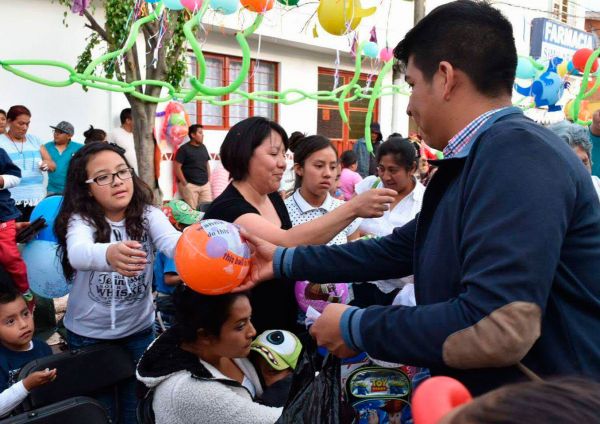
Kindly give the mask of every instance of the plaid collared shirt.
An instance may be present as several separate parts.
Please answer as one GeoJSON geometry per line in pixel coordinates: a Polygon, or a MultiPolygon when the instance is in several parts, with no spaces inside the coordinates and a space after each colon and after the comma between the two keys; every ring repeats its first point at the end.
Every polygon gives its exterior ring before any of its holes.
{"type": "Polygon", "coordinates": [[[451,158],[455,156],[469,144],[477,130],[487,122],[492,115],[506,108],[506,107],[488,111],[478,117],[470,123],[452,138],[443,150],[444,158],[451,158]]]}

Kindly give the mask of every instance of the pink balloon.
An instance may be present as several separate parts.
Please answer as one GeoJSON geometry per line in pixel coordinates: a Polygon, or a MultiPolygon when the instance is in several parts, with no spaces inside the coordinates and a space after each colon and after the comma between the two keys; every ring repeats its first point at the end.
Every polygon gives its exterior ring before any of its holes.
{"type": "Polygon", "coordinates": [[[310,299],[307,295],[307,288],[310,282],[306,281],[297,281],[295,287],[295,294],[297,302],[301,310],[305,312],[310,305],[319,312],[322,312],[326,306],[330,303],[327,299],[328,297],[337,299],[336,303],[342,303],[344,304],[348,302],[349,295],[348,284],[344,283],[328,284],[328,293],[322,295],[323,299],[310,299]]]}
{"type": "Polygon", "coordinates": [[[203,1],[204,0],[180,0],[182,5],[187,9],[193,12],[198,11],[202,7],[203,1]]]}
{"type": "Polygon", "coordinates": [[[393,50],[392,48],[383,48],[380,52],[379,56],[381,61],[386,62],[387,62],[393,59],[394,55],[393,50]]]}

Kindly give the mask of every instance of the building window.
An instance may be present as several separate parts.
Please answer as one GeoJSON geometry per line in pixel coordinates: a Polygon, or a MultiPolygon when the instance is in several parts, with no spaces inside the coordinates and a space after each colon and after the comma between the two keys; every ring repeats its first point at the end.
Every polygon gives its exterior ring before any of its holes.
{"type": "Polygon", "coordinates": [[[569,19],[569,4],[570,0],[553,0],[553,7],[552,9],[553,17],[563,23],[568,23],[569,19]]]}
{"type": "MultiPolygon", "coordinates": [[[[339,111],[337,102],[333,101],[318,101],[317,133],[325,136],[331,139],[338,149],[339,154],[346,150],[351,150],[356,140],[364,136],[365,124],[365,120],[368,108],[369,100],[364,99],[346,103],[345,102],[344,107],[349,120],[349,126],[343,123],[339,111]]],[[[338,84],[335,88],[335,70],[322,68],[319,68],[318,83],[318,91],[331,91],[340,86],[345,85],[350,83],[354,75],[353,73],[344,71],[338,71],[338,84]]],[[[377,76],[372,76],[370,80],[368,74],[362,74],[358,82],[360,86],[364,87],[368,84],[372,87],[376,80],[377,76]]],[[[378,121],[379,103],[377,99],[373,113],[373,122],[378,121]]]]}
{"type": "MultiPolygon", "coordinates": [[[[278,117],[278,108],[276,104],[260,102],[246,99],[239,103],[221,106],[199,101],[186,103],[185,107],[192,123],[198,123],[209,129],[228,129],[245,118],[253,116],[262,116],[277,121],[278,117]]],[[[227,86],[237,78],[241,72],[242,58],[206,53],[205,57],[207,72],[205,84],[211,87],[227,86]]],[[[278,91],[278,64],[273,62],[252,60],[248,76],[238,90],[250,93],[258,91],[278,91]]],[[[190,75],[198,75],[197,61],[192,54],[188,58],[188,67],[190,75]]],[[[234,93],[215,98],[222,101],[244,97],[234,93]]]]}

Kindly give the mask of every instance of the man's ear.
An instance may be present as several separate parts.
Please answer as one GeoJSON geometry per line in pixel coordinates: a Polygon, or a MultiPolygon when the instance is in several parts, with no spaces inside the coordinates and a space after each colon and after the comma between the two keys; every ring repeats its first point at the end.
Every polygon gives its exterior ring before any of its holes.
{"type": "Polygon", "coordinates": [[[443,96],[444,100],[449,101],[452,96],[453,95],[457,85],[457,71],[452,64],[446,61],[439,62],[438,73],[441,78],[443,78],[442,82],[443,86],[443,96]]]}

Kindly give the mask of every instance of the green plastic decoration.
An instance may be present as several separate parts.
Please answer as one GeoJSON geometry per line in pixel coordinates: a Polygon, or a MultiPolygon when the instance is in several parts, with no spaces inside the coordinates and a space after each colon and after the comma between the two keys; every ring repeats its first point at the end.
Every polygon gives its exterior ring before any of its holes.
{"type": "Polygon", "coordinates": [[[584,70],[580,89],[578,94],[576,97],[571,110],[571,118],[573,122],[582,125],[588,126],[593,122],[589,121],[583,121],[579,119],[579,115],[581,108],[582,101],[588,98],[592,95],[597,92],[600,87],[600,70],[593,74],[591,72],[592,67],[597,58],[600,56],[600,47],[590,56],[584,70]],[[588,89],[590,79],[590,75],[595,76],[595,82],[592,88],[588,89]]]}
{"type": "MultiPolygon", "coordinates": [[[[159,20],[165,8],[162,1],[157,1],[154,9],[146,16],[135,21],[122,48],[105,54],[90,62],[83,72],[79,73],[73,67],[58,61],[50,60],[0,60],[0,66],[5,70],[35,83],[52,87],[65,87],[75,84],[102,90],[128,94],[146,102],[158,103],[176,100],[184,102],[199,101],[221,106],[240,103],[250,100],[258,102],[291,105],[307,100],[337,102],[343,122],[348,124],[349,120],[344,108],[344,103],[368,100],[369,104],[365,125],[365,138],[369,152],[373,151],[369,129],[375,104],[380,97],[396,94],[409,95],[404,86],[389,85],[383,86],[383,80],[392,68],[394,61],[387,62],[380,73],[373,88],[361,87],[358,82],[361,75],[363,42],[359,47],[355,62],[355,73],[350,83],[336,88],[331,91],[319,91],[310,93],[294,88],[282,91],[260,91],[249,93],[238,90],[248,76],[251,64],[251,51],[247,40],[262,24],[264,15],[258,13],[252,25],[235,35],[242,53],[242,67],[238,77],[227,86],[217,87],[210,87],[205,84],[207,69],[203,51],[194,34],[194,29],[200,25],[210,1],[204,1],[202,7],[184,24],[184,35],[196,57],[199,71],[199,77],[192,76],[189,81],[191,88],[176,88],[168,82],[155,80],[142,80],[126,82],[99,76],[94,74],[95,69],[102,64],[116,60],[132,48],[138,38],[142,25],[159,20]],[[63,69],[68,74],[65,80],[51,80],[20,69],[27,66],[39,66],[63,69]],[[164,88],[166,92],[164,96],[151,96],[137,90],[138,86],[158,86],[164,88]],[[234,94],[224,101],[218,99],[229,94],[234,94]]],[[[287,5],[297,5],[297,0],[282,0],[287,5]]]]}

